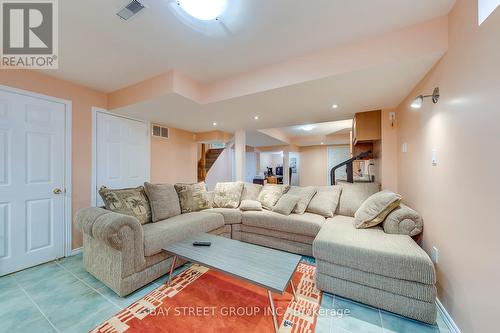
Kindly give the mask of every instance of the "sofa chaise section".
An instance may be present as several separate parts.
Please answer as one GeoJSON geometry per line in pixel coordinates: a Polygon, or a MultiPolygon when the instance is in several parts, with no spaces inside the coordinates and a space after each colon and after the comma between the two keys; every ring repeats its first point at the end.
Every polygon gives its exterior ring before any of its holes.
{"type": "Polygon", "coordinates": [[[435,303],[436,291],[435,284],[436,280],[434,266],[427,254],[409,236],[403,235],[386,234],[380,227],[365,229],[355,229],[352,217],[344,216],[336,216],[327,221],[313,243],[313,253],[317,263],[317,284],[320,289],[428,323],[435,323],[436,315],[436,308],[435,303]]]}

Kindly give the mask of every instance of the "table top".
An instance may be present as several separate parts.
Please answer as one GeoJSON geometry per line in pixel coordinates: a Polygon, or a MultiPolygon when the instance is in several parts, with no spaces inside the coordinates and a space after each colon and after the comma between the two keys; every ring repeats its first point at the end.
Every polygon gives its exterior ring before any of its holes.
{"type": "Polygon", "coordinates": [[[283,294],[287,286],[301,259],[301,256],[294,254],[238,241],[219,236],[204,233],[200,233],[180,242],[170,244],[163,248],[166,251],[185,259],[247,281],[272,291],[283,294]],[[211,242],[211,246],[192,246],[193,241],[207,241],[211,242]]]}

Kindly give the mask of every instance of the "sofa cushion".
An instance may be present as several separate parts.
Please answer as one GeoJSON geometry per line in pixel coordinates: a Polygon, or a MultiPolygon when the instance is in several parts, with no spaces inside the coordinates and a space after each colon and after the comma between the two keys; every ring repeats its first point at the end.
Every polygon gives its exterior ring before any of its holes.
{"type": "Polygon", "coordinates": [[[213,203],[214,207],[223,208],[237,208],[240,203],[243,186],[243,182],[220,182],[215,185],[213,203]]]}
{"type": "Polygon", "coordinates": [[[359,229],[373,227],[383,222],[388,214],[399,206],[401,200],[401,196],[391,191],[383,190],[385,191],[378,192],[372,195],[366,200],[362,204],[355,214],[355,227],[359,229]]]}
{"type": "Polygon", "coordinates": [[[116,189],[109,189],[103,186],[99,189],[99,193],[105,205],[106,209],[118,213],[135,217],[142,224],[150,223],[152,221],[150,203],[142,185],[136,188],[116,189]]]}
{"type": "Polygon", "coordinates": [[[205,210],[202,212],[211,213],[215,213],[220,214],[222,215],[224,219],[224,223],[227,225],[232,224],[240,224],[241,222],[242,212],[237,208],[212,208],[210,209],[205,210]]]}
{"type": "Polygon", "coordinates": [[[263,208],[272,209],[277,202],[281,197],[284,194],[288,191],[289,187],[288,185],[276,185],[266,184],[262,189],[259,194],[258,199],[262,204],[263,208]]]}
{"type": "Polygon", "coordinates": [[[181,214],[181,210],[177,193],[175,189],[174,185],[168,184],[152,184],[148,182],[145,182],[144,187],[150,203],[151,207],[152,218],[152,222],[155,222],[173,217],[181,214]]]}
{"type": "Polygon", "coordinates": [[[259,212],[251,211],[243,212],[242,219],[242,224],[252,226],[274,230],[315,237],[325,222],[325,218],[319,215],[310,213],[300,214],[291,214],[287,216],[270,211],[264,210],[259,212]]]}
{"type": "Polygon", "coordinates": [[[294,207],[293,212],[297,214],[302,214],[305,212],[308,205],[313,197],[317,191],[315,187],[307,187],[291,186],[287,194],[298,196],[300,199],[296,206],[294,207]]]}
{"type": "Polygon", "coordinates": [[[384,231],[389,234],[401,234],[411,236],[415,236],[419,234],[423,231],[423,226],[424,222],[420,214],[406,205],[402,204],[390,213],[389,214],[384,221],[383,224],[384,231]]]}
{"type": "Polygon", "coordinates": [[[336,213],[339,215],[354,217],[356,212],[365,200],[373,194],[380,190],[379,184],[375,183],[353,183],[341,182],[338,184],[342,187],[342,191],[340,197],[339,202],[336,213]]]}
{"type": "Polygon", "coordinates": [[[245,182],[243,186],[243,189],[241,197],[241,201],[246,200],[253,200],[257,201],[260,193],[263,187],[262,185],[245,182]]]}
{"type": "Polygon", "coordinates": [[[273,212],[276,212],[285,215],[290,215],[301,198],[299,196],[293,195],[287,193],[282,196],[281,197],[276,204],[272,209],[273,212]]]}
{"type": "Polygon", "coordinates": [[[354,218],[339,215],[327,220],[327,221],[313,242],[313,253],[315,258],[335,264],[349,267],[364,271],[398,279],[403,279],[428,284],[435,284],[435,273],[433,264],[426,252],[408,236],[402,235],[388,235],[378,226],[368,229],[356,229],[353,222],[354,218]]]}
{"type": "Polygon", "coordinates": [[[211,201],[204,182],[198,182],[200,183],[188,184],[183,184],[179,183],[174,185],[178,195],[182,214],[186,213],[199,211],[204,209],[211,208],[211,201]]]}
{"type": "Polygon", "coordinates": [[[337,208],[342,189],[338,184],[334,186],[324,186],[316,188],[317,192],[312,198],[306,209],[307,212],[318,214],[325,217],[333,217],[334,214],[337,208]]]}
{"type": "Polygon", "coordinates": [[[242,200],[242,201],[239,208],[242,211],[261,211],[262,209],[262,205],[259,201],[253,200],[242,200]]]}
{"type": "Polygon", "coordinates": [[[144,232],[144,250],[145,256],[150,256],[161,252],[163,247],[169,244],[180,241],[194,234],[204,232],[209,232],[223,226],[224,224],[224,217],[220,214],[209,213],[203,212],[194,212],[180,215],[161,221],[154,223],[147,224],[143,226],[144,232]]]}

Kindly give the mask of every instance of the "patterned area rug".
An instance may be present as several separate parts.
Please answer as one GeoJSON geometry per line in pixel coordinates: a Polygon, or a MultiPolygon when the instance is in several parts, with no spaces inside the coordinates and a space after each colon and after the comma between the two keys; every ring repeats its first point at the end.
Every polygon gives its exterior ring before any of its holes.
{"type": "MultiPolygon", "coordinates": [[[[94,329],[92,333],[104,333],[171,332],[275,332],[267,293],[265,289],[204,267],[195,264],[175,277],[170,287],[163,285],[128,307],[94,329]]],[[[320,305],[322,294],[315,286],[316,267],[301,262],[293,276],[293,282],[296,287],[297,301],[294,300],[290,287],[284,295],[273,293],[273,298],[280,327],[279,332],[313,332],[320,305]]]]}

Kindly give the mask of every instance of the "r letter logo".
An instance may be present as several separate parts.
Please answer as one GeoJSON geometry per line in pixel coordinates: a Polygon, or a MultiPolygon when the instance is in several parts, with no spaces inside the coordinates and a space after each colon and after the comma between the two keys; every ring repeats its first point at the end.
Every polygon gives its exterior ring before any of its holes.
{"type": "Polygon", "coordinates": [[[11,69],[31,68],[32,69],[58,69],[58,33],[57,0],[40,0],[24,1],[0,0],[1,10],[1,60],[0,67],[11,69]]]}

